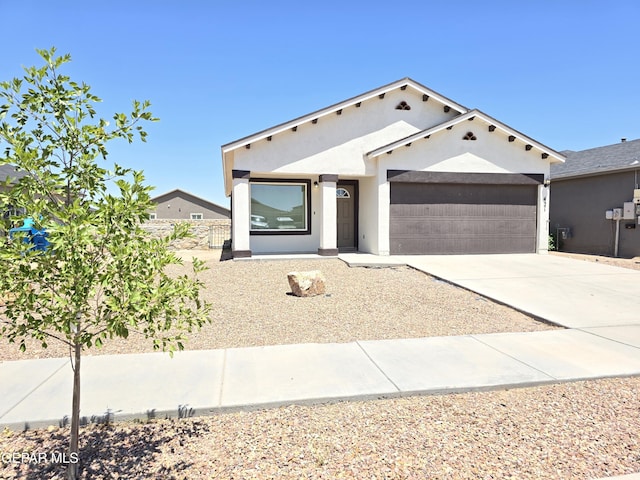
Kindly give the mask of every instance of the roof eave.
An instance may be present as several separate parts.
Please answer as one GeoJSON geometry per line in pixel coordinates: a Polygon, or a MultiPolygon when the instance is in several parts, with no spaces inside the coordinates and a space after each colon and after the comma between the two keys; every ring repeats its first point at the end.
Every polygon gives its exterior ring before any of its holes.
{"type": "Polygon", "coordinates": [[[576,173],[572,173],[564,175],[555,175],[551,174],[551,180],[567,180],[579,178],[583,178],[611,174],[620,173],[632,171],[640,171],[640,164],[636,165],[632,165],[621,167],[616,167],[609,169],[603,169],[596,171],[592,171],[576,173]]]}

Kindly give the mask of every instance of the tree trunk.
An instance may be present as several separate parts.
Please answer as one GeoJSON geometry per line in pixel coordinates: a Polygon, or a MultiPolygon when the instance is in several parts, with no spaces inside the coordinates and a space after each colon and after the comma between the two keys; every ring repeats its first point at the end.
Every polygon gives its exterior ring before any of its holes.
{"type": "Polygon", "coordinates": [[[77,342],[74,345],[74,366],[73,370],[74,374],[73,388],[72,407],[71,429],[70,434],[69,457],[67,476],[68,480],[74,480],[78,479],[79,469],[79,434],[80,412],[80,377],[81,355],[81,344],[77,342]]]}

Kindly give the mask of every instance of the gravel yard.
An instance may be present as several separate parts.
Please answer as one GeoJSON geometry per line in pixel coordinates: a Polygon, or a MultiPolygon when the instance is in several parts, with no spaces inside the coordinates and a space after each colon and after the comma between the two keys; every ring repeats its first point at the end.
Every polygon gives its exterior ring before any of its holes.
{"type": "MultiPolygon", "coordinates": [[[[293,406],[188,419],[86,426],[80,430],[82,479],[337,479],[467,479],[485,478],[550,479],[597,478],[640,471],[640,378],[621,378],[498,391],[436,396],[422,396],[308,406],[293,406]]],[[[205,274],[206,297],[215,304],[213,323],[191,337],[185,348],[216,348],[304,342],[343,342],[355,340],[533,330],[553,328],[510,309],[407,268],[369,269],[348,267],[339,260],[220,262],[209,253],[207,263],[212,269],[205,274]],[[288,295],[287,271],[321,269],[328,280],[327,296],[303,299],[288,295]]],[[[53,428],[19,433],[0,431],[0,478],[63,479],[65,467],[51,462],[51,455],[61,455],[67,449],[68,429],[53,428]]],[[[134,336],[88,354],[150,351],[150,343],[134,336]]],[[[0,350],[0,360],[24,358],[4,345],[0,350]]],[[[45,354],[53,357],[67,353],[53,346],[45,354]]],[[[26,353],[31,357],[42,356],[37,346],[26,353]]]]}
{"type": "MultiPolygon", "coordinates": [[[[296,406],[260,411],[234,413],[184,420],[160,420],[145,424],[120,423],[108,427],[95,425],[81,429],[81,465],[86,479],[315,479],[504,479],[587,479],[640,471],[640,378],[627,378],[544,386],[526,389],[342,403],[314,406],[296,406]]],[[[68,430],[57,429],[19,433],[6,432],[0,435],[0,454],[42,453],[47,457],[66,448],[68,430]]],[[[47,462],[24,464],[0,460],[0,478],[64,478],[64,467],[47,462]]]]}
{"type": "MultiPolygon", "coordinates": [[[[184,347],[188,349],[210,349],[281,344],[343,342],[363,340],[544,330],[553,327],[473,293],[440,281],[408,267],[380,268],[350,268],[339,259],[250,261],[219,261],[220,252],[197,252],[211,268],[202,275],[205,286],[204,297],[214,305],[211,324],[190,335],[184,347]],[[289,271],[321,269],[327,280],[327,295],[300,299],[288,294],[289,288],[286,275],[289,271]]],[[[44,351],[37,342],[29,342],[27,350],[23,355],[16,346],[4,341],[0,346],[0,360],[68,356],[68,350],[58,342],[52,340],[44,351]]],[[[104,348],[87,350],[88,355],[152,352],[152,341],[134,333],[126,340],[118,339],[105,342],[104,348]]],[[[190,270],[188,259],[184,266],[172,268],[173,273],[178,274],[190,270]]],[[[187,258],[194,252],[181,252],[187,258]]]]}

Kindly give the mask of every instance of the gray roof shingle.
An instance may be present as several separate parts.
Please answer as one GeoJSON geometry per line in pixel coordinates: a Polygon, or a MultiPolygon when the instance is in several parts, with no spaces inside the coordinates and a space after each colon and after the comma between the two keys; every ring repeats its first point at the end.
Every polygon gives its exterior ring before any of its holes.
{"type": "Polygon", "coordinates": [[[579,151],[566,151],[560,152],[566,156],[566,160],[564,164],[551,164],[551,179],[609,172],[633,168],[635,166],[640,169],[640,139],[630,141],[626,141],[610,145],[579,151]]]}

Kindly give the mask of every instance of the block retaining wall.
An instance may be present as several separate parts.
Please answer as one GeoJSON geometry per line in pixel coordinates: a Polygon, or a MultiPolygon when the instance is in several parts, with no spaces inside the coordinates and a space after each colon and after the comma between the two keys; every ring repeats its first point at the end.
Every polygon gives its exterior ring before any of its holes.
{"type": "Polygon", "coordinates": [[[164,219],[148,220],[143,224],[143,228],[156,238],[161,238],[169,235],[172,231],[174,223],[186,223],[190,224],[190,232],[194,236],[174,241],[170,244],[171,248],[178,250],[221,248],[226,240],[229,240],[231,236],[231,219],[205,220],[184,220],[164,219]]]}

